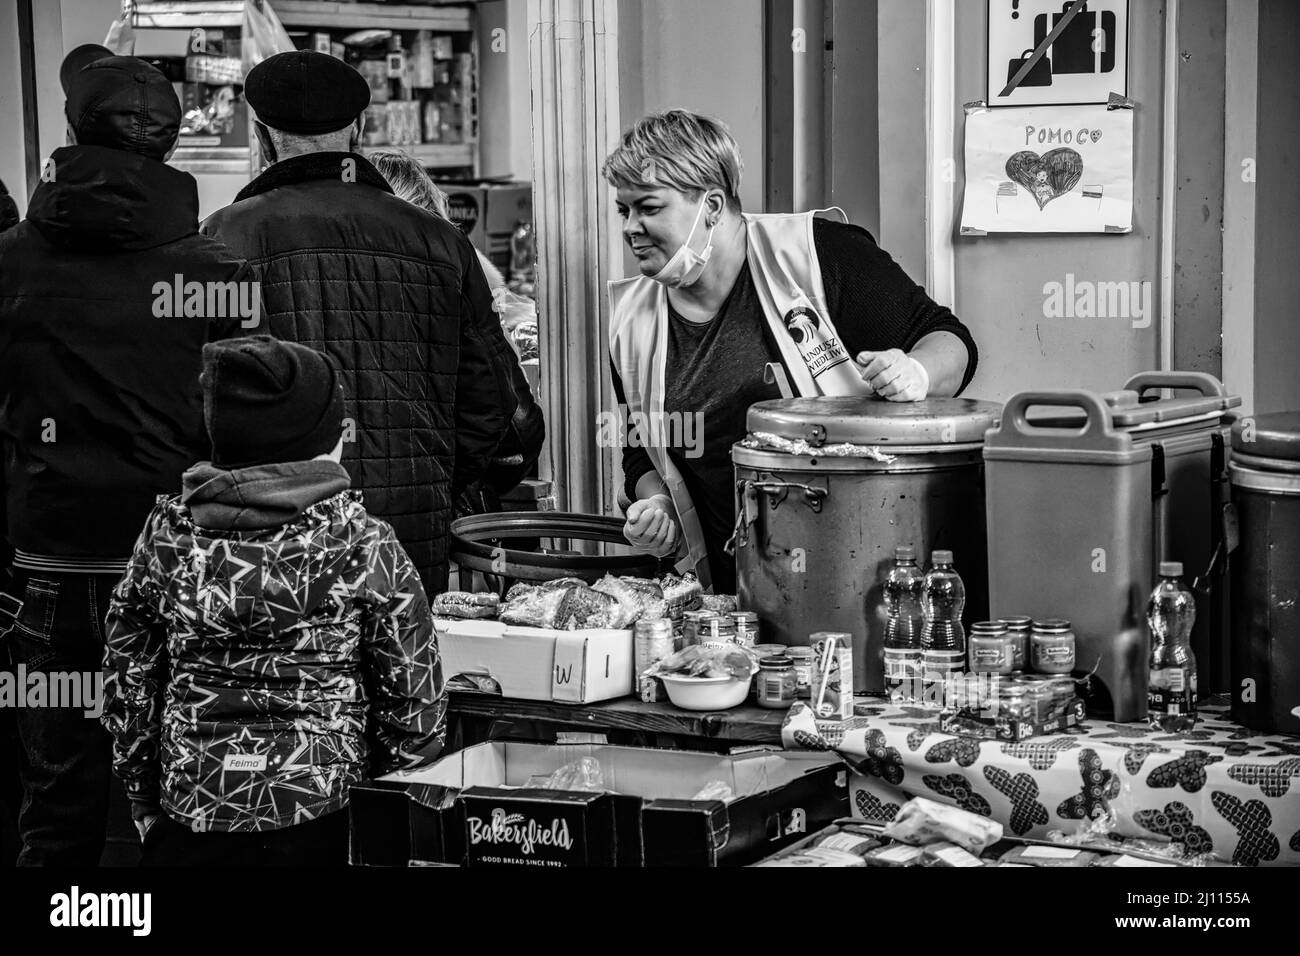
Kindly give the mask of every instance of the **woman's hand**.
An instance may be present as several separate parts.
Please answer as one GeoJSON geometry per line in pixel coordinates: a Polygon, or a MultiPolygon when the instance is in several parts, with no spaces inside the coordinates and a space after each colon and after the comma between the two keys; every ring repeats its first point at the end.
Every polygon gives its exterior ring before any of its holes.
{"type": "Polygon", "coordinates": [[[930,387],[930,379],[927,371],[921,363],[898,348],[877,352],[865,351],[858,354],[856,360],[864,380],[876,394],[891,401],[900,402],[921,401],[927,397],[930,387]]]}
{"type": "Polygon", "coordinates": [[[628,542],[637,550],[650,552],[659,558],[676,552],[680,535],[671,499],[668,495],[658,494],[649,498],[636,501],[627,509],[627,518],[623,531],[628,542]]]}

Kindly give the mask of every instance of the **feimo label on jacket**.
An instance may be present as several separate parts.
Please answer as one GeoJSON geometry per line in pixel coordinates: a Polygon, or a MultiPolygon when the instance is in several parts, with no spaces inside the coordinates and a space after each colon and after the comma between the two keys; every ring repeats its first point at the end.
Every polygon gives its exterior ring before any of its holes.
{"type": "Polygon", "coordinates": [[[793,307],[784,317],[784,323],[814,378],[847,361],[849,357],[838,337],[827,335],[823,329],[821,320],[816,311],[806,306],[793,307]]]}
{"type": "Polygon", "coordinates": [[[223,769],[227,771],[262,772],[267,769],[267,756],[263,754],[250,754],[228,753],[223,757],[223,769]]]}

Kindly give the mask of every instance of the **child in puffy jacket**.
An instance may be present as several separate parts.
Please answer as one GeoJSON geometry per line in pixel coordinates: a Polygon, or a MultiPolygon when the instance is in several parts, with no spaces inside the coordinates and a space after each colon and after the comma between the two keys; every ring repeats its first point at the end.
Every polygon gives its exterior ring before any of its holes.
{"type": "Polygon", "coordinates": [[[368,514],[342,465],[343,390],[335,362],[303,345],[260,336],[205,345],[201,383],[213,455],[184,473],[182,495],[157,499],[108,612],[104,724],[114,737],[114,768],[126,785],[148,865],[313,865],[346,863],[348,789],[363,778],[425,763],[437,756],[445,735],[446,698],[428,600],[415,569],[389,524],[368,514]]]}

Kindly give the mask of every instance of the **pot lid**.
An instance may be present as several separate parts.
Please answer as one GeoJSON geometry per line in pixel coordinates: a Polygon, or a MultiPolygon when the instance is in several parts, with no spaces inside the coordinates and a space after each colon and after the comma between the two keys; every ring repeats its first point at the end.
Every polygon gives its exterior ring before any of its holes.
{"type": "Polygon", "coordinates": [[[1287,411],[1239,418],[1232,426],[1231,439],[1234,453],[1241,453],[1255,459],[1280,459],[1284,461],[1300,461],[1300,411],[1287,411]]]}
{"type": "Polygon", "coordinates": [[[804,440],[815,446],[848,443],[863,445],[944,445],[983,442],[985,432],[998,422],[1002,408],[1001,404],[967,399],[939,398],[910,403],[897,403],[866,396],[841,397],[821,396],[763,401],[750,407],[747,417],[747,428],[750,433],[768,433],[792,440],[804,440]]]}

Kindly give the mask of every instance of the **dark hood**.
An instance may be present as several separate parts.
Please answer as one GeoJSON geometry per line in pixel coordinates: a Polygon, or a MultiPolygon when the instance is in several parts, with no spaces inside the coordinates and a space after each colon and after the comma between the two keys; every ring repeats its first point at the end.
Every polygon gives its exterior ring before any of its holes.
{"type": "Polygon", "coordinates": [[[225,531],[257,531],[277,528],[301,517],[312,505],[336,495],[350,486],[350,478],[342,465],[329,460],[266,464],[230,471],[216,468],[209,462],[201,462],[183,473],[181,502],[189,509],[195,524],[201,528],[225,531]]]}
{"type": "Polygon", "coordinates": [[[96,146],[71,146],[58,149],[51,156],[53,178],[38,185],[29,204],[28,219],[47,241],[59,247],[76,251],[112,253],[153,248],[198,232],[198,187],[192,175],[142,155],[96,146]]]}

